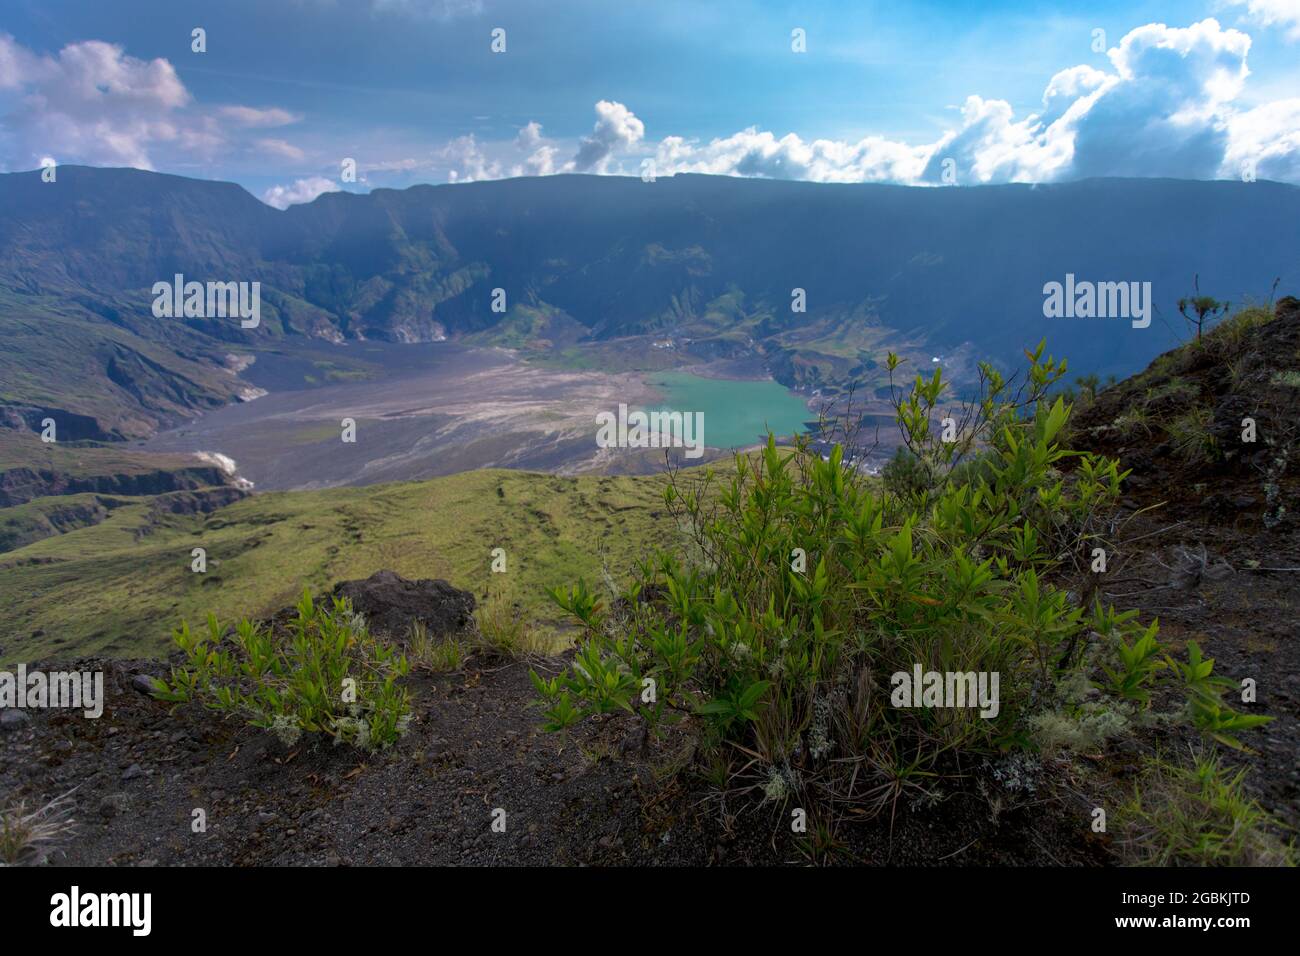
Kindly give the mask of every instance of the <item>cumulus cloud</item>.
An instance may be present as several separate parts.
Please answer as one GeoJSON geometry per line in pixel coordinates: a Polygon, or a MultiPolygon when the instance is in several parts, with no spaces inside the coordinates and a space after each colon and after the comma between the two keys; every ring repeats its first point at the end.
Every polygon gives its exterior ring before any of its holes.
{"type": "Polygon", "coordinates": [[[517,149],[530,152],[538,147],[542,143],[541,124],[535,121],[531,121],[519,130],[515,143],[517,149]]]}
{"type": "Polygon", "coordinates": [[[662,173],[690,172],[833,182],[904,181],[916,179],[924,168],[928,151],[926,147],[912,147],[878,137],[868,137],[855,144],[823,139],[806,142],[794,133],[778,139],[774,134],[752,127],[738,133],[700,145],[675,136],[668,136],[658,144],[655,156],[656,171],[662,173]]]}
{"type": "Polygon", "coordinates": [[[291,205],[311,202],[323,193],[339,191],[340,187],[335,181],[322,177],[316,176],[297,180],[290,186],[276,185],[267,190],[262,197],[264,202],[278,209],[285,209],[291,205]]]}
{"type": "MultiPolygon", "coordinates": [[[[66,44],[56,55],[41,55],[19,44],[12,36],[0,33],[0,94],[8,109],[0,119],[6,139],[2,162],[15,168],[31,168],[38,157],[53,155],[60,161],[154,169],[154,152],[208,161],[231,147],[230,134],[239,130],[282,126],[298,121],[298,116],[277,107],[257,108],[233,104],[208,111],[196,105],[171,63],[165,59],[142,60],[128,55],[120,45],[94,40],[66,44]]],[[[303,153],[281,139],[264,139],[251,144],[256,151],[299,161],[303,153]]]]}
{"type": "Polygon", "coordinates": [[[436,152],[434,157],[448,167],[448,179],[452,182],[472,182],[482,180],[502,178],[503,174],[501,162],[488,157],[472,133],[453,140],[436,152]]]}
{"type": "Polygon", "coordinates": [[[970,95],[960,109],[961,124],[932,143],[916,145],[871,136],[855,143],[827,140],[805,141],[793,133],[781,137],[753,128],[703,144],[670,136],[658,143],[655,159],[658,173],[697,172],[837,182],[860,181],[940,183],[948,171],[961,183],[1044,181],[1095,176],[1162,176],[1196,178],[1239,175],[1240,164],[1255,160],[1259,177],[1295,179],[1300,157],[1300,111],[1292,99],[1242,112],[1234,105],[1250,73],[1246,63],[1251,41],[1247,34],[1207,19],[1184,29],[1149,23],[1130,32],[1108,54],[1111,71],[1078,65],[1058,72],[1047,82],[1040,111],[1018,118],[1008,102],[970,95]]]}
{"type": "Polygon", "coordinates": [[[1039,110],[1020,116],[1007,101],[970,94],[960,107],[957,125],[931,142],[910,143],[872,135],[855,142],[784,135],[754,127],[704,142],[670,135],[655,143],[646,142],[644,124],[625,104],[604,99],[595,104],[596,123],[566,163],[557,162],[560,146],[544,136],[541,125],[533,121],[519,129],[512,146],[523,160],[509,158],[507,144],[482,144],[471,136],[452,141],[438,153],[452,182],[556,172],[622,172],[625,159],[636,163],[652,155],[657,174],[697,173],[834,182],[888,182],[904,184],[1042,182],[1100,176],[1161,176],[1202,179],[1240,176],[1247,165],[1258,178],[1300,181],[1300,98],[1243,109],[1237,105],[1250,73],[1247,64],[1251,37],[1212,18],[1181,28],[1151,23],[1130,31],[1107,53],[1109,69],[1083,64],[1062,69],[1047,79],[1039,110]]]}
{"type": "Polygon", "coordinates": [[[183,132],[174,116],[191,98],[167,59],[144,61],[128,56],[120,46],[99,41],[85,41],[67,45],[55,56],[38,56],[17,43],[10,35],[0,35],[0,89],[16,95],[16,105],[4,118],[4,126],[16,144],[15,160],[24,164],[49,151],[66,160],[152,168],[147,151],[153,144],[178,140],[183,132]]]}
{"type": "Polygon", "coordinates": [[[517,164],[512,168],[511,175],[517,176],[526,175],[550,175],[556,171],[556,160],[558,148],[544,139],[541,132],[541,125],[535,121],[531,121],[519,130],[514,144],[517,150],[528,154],[521,164],[517,164]]]}
{"type": "Polygon", "coordinates": [[[1285,30],[1289,40],[1300,40],[1300,0],[1227,0],[1228,4],[1239,7],[1244,5],[1247,9],[1247,18],[1251,21],[1267,27],[1278,26],[1285,30]]]}
{"type": "MultiPolygon", "coordinates": [[[[420,175],[458,182],[564,172],[620,173],[652,156],[658,175],[691,172],[830,182],[960,183],[1041,182],[1096,176],[1237,177],[1247,168],[1260,178],[1300,181],[1300,99],[1243,104],[1251,37],[1212,18],[1182,28],[1150,23],[1130,31],[1107,53],[1106,65],[1067,66],[1047,79],[1039,107],[1019,114],[1006,100],[984,98],[974,89],[958,107],[953,127],[930,141],[910,142],[873,135],[858,140],[812,139],[753,126],[706,141],[670,135],[656,142],[646,140],[644,122],[625,104],[604,98],[595,104],[592,132],[580,138],[548,139],[538,121],[524,124],[513,139],[482,141],[468,134],[436,147],[402,148],[399,158],[364,163],[367,171],[405,180],[420,175]]],[[[302,118],[279,107],[230,104],[206,108],[195,103],[167,59],[133,59],[119,46],[95,40],[69,44],[55,55],[39,55],[0,33],[0,94],[4,163],[30,169],[38,157],[52,155],[62,161],[152,168],[155,153],[168,160],[231,156],[298,164],[308,159],[301,148],[271,132],[302,118]]],[[[1239,0],[1246,19],[1300,30],[1300,0],[1239,0]]],[[[318,176],[267,190],[266,202],[281,206],[310,200],[334,184],[318,176]]],[[[377,9],[435,14],[467,9],[465,3],[375,0],[377,9]]]]}
{"type": "Polygon", "coordinates": [[[1230,103],[1238,96],[1249,72],[1245,63],[1251,39],[1239,30],[1225,30],[1212,18],[1182,30],[1155,24],[1133,30],[1108,54],[1117,72],[1094,96],[1090,108],[1081,111],[1072,127],[1073,149],[1069,172],[1076,176],[1105,175],[1163,175],[1191,178],[1213,178],[1223,161],[1233,115],[1230,103]]]}
{"type": "Polygon", "coordinates": [[[1227,177],[1237,177],[1252,174],[1257,178],[1300,183],[1300,98],[1292,98],[1262,105],[1235,116],[1229,127],[1229,142],[1220,174],[1227,177]]]}
{"type": "Polygon", "coordinates": [[[472,134],[458,137],[434,152],[432,168],[445,169],[448,182],[463,183],[502,178],[506,176],[549,175],[561,170],[556,163],[558,147],[543,137],[540,124],[534,121],[520,128],[513,143],[513,152],[503,144],[482,144],[472,134]],[[519,153],[525,154],[521,161],[519,153]]]}
{"type": "Polygon", "coordinates": [[[616,152],[626,150],[640,142],[644,137],[644,124],[623,104],[602,99],[595,106],[597,117],[592,134],[582,140],[570,165],[573,170],[579,172],[606,172],[612,157],[616,152]]]}

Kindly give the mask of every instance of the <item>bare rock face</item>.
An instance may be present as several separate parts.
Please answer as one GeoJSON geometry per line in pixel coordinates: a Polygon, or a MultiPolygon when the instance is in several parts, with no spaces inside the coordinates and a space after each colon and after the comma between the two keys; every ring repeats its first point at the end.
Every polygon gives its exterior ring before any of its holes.
{"type": "Polygon", "coordinates": [[[364,616],[372,634],[399,641],[405,638],[412,623],[417,621],[423,624],[431,636],[453,635],[474,627],[473,613],[476,603],[473,595],[439,579],[408,580],[391,571],[381,570],[364,580],[342,582],[334,588],[334,595],[349,598],[355,611],[364,616]]]}

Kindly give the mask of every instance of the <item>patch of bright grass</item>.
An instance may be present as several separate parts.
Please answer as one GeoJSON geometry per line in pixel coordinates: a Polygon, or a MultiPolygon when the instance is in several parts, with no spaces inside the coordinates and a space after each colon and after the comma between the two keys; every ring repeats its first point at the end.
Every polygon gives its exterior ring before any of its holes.
{"type": "Polygon", "coordinates": [[[1142,865],[1243,866],[1295,866],[1294,844],[1285,844],[1269,830],[1270,816],[1244,791],[1245,768],[1233,772],[1222,766],[1215,755],[1200,755],[1189,766],[1180,766],[1161,759],[1153,759],[1119,814],[1127,833],[1123,845],[1134,862],[1142,865]]]}
{"type": "Polygon", "coordinates": [[[170,632],[181,620],[261,618],[294,604],[304,587],[323,595],[339,581],[365,578],[384,568],[411,579],[442,578],[479,596],[492,593],[493,579],[508,578],[526,616],[543,635],[563,616],[546,597],[546,589],[576,574],[597,575],[602,565],[601,548],[615,574],[631,576],[636,558],[677,541],[682,532],[663,511],[663,479],[592,475],[565,477],[505,470],[481,470],[419,482],[307,491],[260,493],[207,515],[157,515],[146,497],[117,507],[100,523],[44,539],[0,556],[0,617],[6,622],[0,660],[13,662],[53,655],[155,656],[170,649],[170,632]],[[491,550],[499,546],[507,551],[509,575],[491,574],[491,550]],[[202,546],[207,551],[207,573],[191,572],[191,549],[202,546]]]}

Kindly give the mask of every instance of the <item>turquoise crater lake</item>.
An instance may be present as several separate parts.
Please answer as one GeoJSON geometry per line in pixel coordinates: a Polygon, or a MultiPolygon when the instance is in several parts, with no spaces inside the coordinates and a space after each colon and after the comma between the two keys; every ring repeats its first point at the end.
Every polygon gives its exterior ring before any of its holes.
{"type": "Polygon", "coordinates": [[[705,446],[724,449],[745,447],[764,442],[769,429],[779,437],[787,437],[803,431],[811,415],[802,399],[780,384],[772,380],[758,381],[709,378],[683,372],[657,372],[646,377],[646,382],[664,396],[661,404],[648,407],[649,411],[703,412],[703,437],[705,446]]]}

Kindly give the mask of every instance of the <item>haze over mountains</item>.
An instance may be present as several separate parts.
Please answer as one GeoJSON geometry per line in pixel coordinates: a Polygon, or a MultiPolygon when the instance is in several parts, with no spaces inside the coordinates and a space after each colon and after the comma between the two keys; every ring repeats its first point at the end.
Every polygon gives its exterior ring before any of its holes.
{"type": "Polygon", "coordinates": [[[134,170],[60,166],[56,183],[43,183],[37,172],[0,175],[0,399],[11,422],[55,408],[94,420],[69,437],[131,437],[150,433],[163,423],[237,398],[246,387],[221,367],[230,351],[282,339],[424,341],[449,338],[517,346],[542,354],[634,336],[678,350],[681,364],[715,358],[751,358],[789,386],[845,385],[880,363],[886,349],[904,341],[939,356],[962,352],[1014,369],[1024,347],[1043,338],[1078,371],[1131,373],[1186,333],[1175,306],[1198,274],[1201,292],[1238,303],[1268,297],[1275,278],[1291,289],[1300,279],[1300,187],[1262,181],[1090,180],[1065,184],[930,188],[823,184],[683,175],[648,182],[618,177],[562,176],[324,195],[309,204],[274,210],[238,186],[134,170]],[[1045,319],[1042,286],[1067,276],[1099,282],[1150,282],[1157,316],[1148,329],[1134,329],[1127,319],[1045,319]],[[246,332],[234,318],[156,319],[151,286],[178,273],[193,281],[261,281],[262,326],[246,332]],[[791,311],[793,289],[806,290],[806,313],[791,311]],[[492,311],[494,288],[505,289],[507,312],[492,311]]]}

